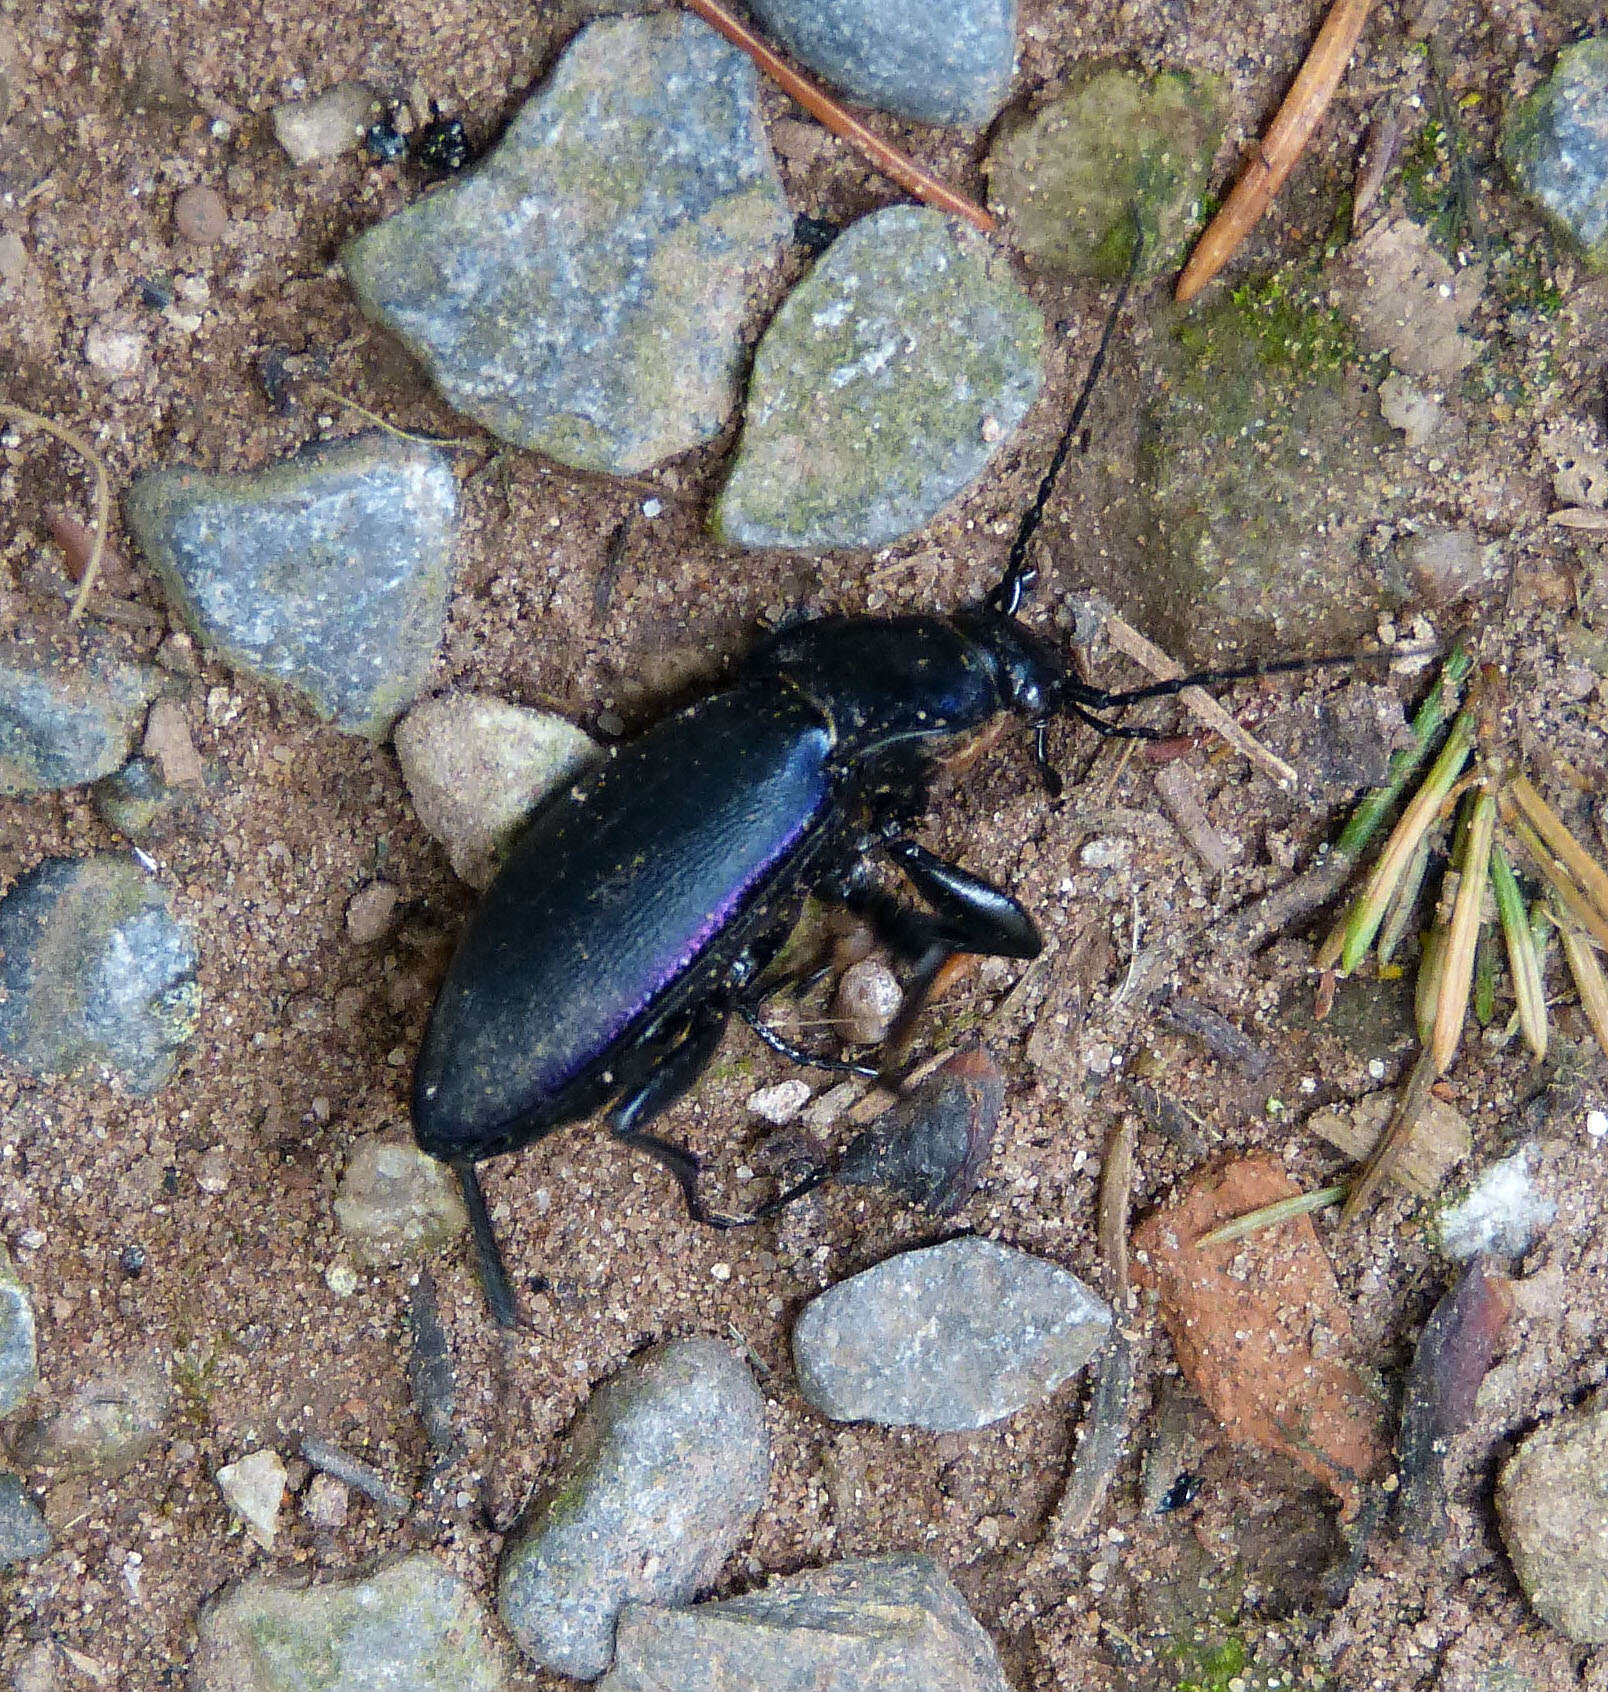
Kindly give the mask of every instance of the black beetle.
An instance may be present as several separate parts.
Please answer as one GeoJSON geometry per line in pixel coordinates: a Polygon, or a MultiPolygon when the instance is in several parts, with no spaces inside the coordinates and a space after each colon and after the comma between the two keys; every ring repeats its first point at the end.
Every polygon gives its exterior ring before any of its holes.
{"type": "Polygon", "coordinates": [[[511,1324],[515,1310],[473,1167],[478,1160],[519,1149],[602,1108],[615,1135],[660,1161],[679,1181],[692,1217],[722,1227],[767,1217],[826,1177],[821,1169],[746,1218],[710,1214],[698,1193],[699,1160],[646,1128],[697,1080],[734,1010],[774,1047],[801,1062],[876,1072],[796,1050],[759,1020],[758,1005],[772,987],[765,974],[810,892],[859,908],[914,969],[913,1007],[947,956],[960,951],[1028,960],[1042,944],[1032,917],[998,886],[935,856],[903,832],[925,809],[936,758],[1003,713],[1016,713],[1037,731],[1037,760],[1055,791],[1043,744],[1048,721],[1068,714],[1110,733],[1142,735],[1097,713],[1176,693],[1185,686],[1308,667],[1307,660],[1213,673],[1113,693],[1087,685],[1070,672],[1066,658],[1015,616],[1036,578],[1028,546],[1099,368],[1099,357],[1014,546],[1006,576],[984,603],[945,616],[819,617],[771,634],[738,668],[729,684],[625,744],[533,815],[460,941],[434,1007],[413,1076],[413,1123],[419,1146],[458,1171],[473,1222],[481,1277],[497,1320],[511,1324]],[[875,853],[892,860],[929,908],[907,907],[871,884],[867,864],[875,853]]]}

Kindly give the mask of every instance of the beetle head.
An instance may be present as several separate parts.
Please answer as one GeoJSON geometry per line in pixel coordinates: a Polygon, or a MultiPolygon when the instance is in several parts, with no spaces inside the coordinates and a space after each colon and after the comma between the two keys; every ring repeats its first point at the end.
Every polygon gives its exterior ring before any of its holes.
{"type": "Polygon", "coordinates": [[[958,613],[954,620],[964,633],[991,658],[1000,706],[1037,723],[1064,710],[1063,699],[1070,678],[1066,660],[1058,650],[1023,623],[987,604],[958,613]]]}

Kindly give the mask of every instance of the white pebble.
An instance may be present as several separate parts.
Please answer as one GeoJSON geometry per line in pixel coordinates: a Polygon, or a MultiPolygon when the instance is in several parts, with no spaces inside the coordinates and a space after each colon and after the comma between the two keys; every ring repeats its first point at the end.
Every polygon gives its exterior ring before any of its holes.
{"type": "Polygon", "coordinates": [[[747,1107],[749,1111],[778,1126],[784,1125],[796,1118],[810,1098],[810,1085],[799,1079],[791,1079],[770,1087],[759,1089],[748,1098],[747,1107]]]}
{"type": "Polygon", "coordinates": [[[1608,1112],[1594,1109],[1587,1113],[1585,1127],[1589,1136],[1599,1140],[1608,1134],[1608,1112]]]}

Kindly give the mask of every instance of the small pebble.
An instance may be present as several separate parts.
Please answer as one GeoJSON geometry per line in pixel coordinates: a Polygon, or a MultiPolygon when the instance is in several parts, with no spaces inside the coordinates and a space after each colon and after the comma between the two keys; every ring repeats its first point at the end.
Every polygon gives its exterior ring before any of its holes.
{"type": "Polygon", "coordinates": [[[374,102],[373,92],[361,83],[340,83],[311,99],[275,105],[270,115],[275,137],[294,165],[303,166],[327,161],[356,148],[363,139],[374,102]]]}
{"type": "Polygon", "coordinates": [[[200,785],[204,777],[203,765],[193,743],[183,707],[174,699],[158,699],[149,710],[142,746],[144,757],[158,761],[164,782],[171,787],[200,785]]]}
{"type": "Polygon", "coordinates": [[[317,1474],[311,1479],[302,1503],[302,1513],[309,1523],[319,1528],[337,1528],[345,1525],[348,1517],[349,1488],[335,1477],[325,1474],[317,1474]]]}
{"type": "Polygon", "coordinates": [[[179,235],[196,245],[211,246],[220,241],[230,226],[227,205],[217,190],[208,186],[198,185],[186,189],[177,197],[174,207],[174,224],[179,235]]]}
{"type": "Polygon", "coordinates": [[[384,881],[376,880],[359,889],[348,903],[346,917],[348,936],[356,946],[369,946],[384,938],[391,931],[400,895],[397,886],[384,881]]]}
{"type": "Polygon", "coordinates": [[[272,1550],[277,1529],[277,1516],[283,1497],[287,1473],[285,1464],[275,1451],[265,1449],[256,1451],[218,1470],[216,1478],[219,1489],[232,1512],[241,1519],[253,1539],[266,1550],[272,1550]]]}
{"type": "Polygon", "coordinates": [[[810,1098],[810,1088],[806,1082],[795,1078],[754,1092],[746,1102],[749,1111],[778,1126],[786,1125],[797,1117],[810,1098]]]}
{"type": "Polygon", "coordinates": [[[834,1020],[844,1041],[851,1045],[876,1045],[885,1038],[903,1003],[903,991],[891,968],[881,959],[869,958],[849,966],[839,981],[833,1004],[834,1020]]]}
{"type": "Polygon", "coordinates": [[[1590,1110],[1586,1118],[1586,1132],[1593,1139],[1600,1140],[1608,1135],[1608,1114],[1601,1110],[1590,1110]]]}

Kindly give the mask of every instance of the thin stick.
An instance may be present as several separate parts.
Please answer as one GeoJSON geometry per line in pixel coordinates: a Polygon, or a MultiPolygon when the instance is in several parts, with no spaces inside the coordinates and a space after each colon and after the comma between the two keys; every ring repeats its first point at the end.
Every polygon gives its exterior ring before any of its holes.
{"type": "Polygon", "coordinates": [[[864,153],[879,170],[923,202],[965,219],[985,233],[993,233],[997,222],[986,209],[944,184],[905,154],[879,138],[835,100],[789,67],[784,60],[717,0],[684,0],[684,5],[748,55],[787,94],[828,129],[864,153]]]}
{"type": "Polygon", "coordinates": [[[39,428],[76,452],[92,467],[95,479],[95,504],[92,545],[69,611],[69,620],[76,621],[81,619],[97,579],[108,536],[110,515],[109,479],[103,461],[84,437],[65,425],[46,417],[0,401],[0,417],[39,428]]]}
{"type": "Polygon", "coordinates": [[[1341,1214],[1340,1225],[1344,1228],[1354,1221],[1394,1169],[1427,1108],[1436,1074],[1432,1053],[1427,1049],[1420,1054],[1390,1121],[1351,1187],[1341,1214]]]}
{"type": "Polygon", "coordinates": [[[492,451],[492,443],[488,437],[436,437],[407,430],[389,421],[365,406],[317,380],[306,379],[304,385],[309,392],[352,411],[382,430],[394,436],[414,443],[454,450],[471,450],[492,451]]]}
{"type": "Polygon", "coordinates": [[[1176,300],[1186,304],[1206,287],[1249,234],[1289,175],[1333,97],[1371,9],[1372,0],[1336,0],[1275,119],[1253,151],[1237,183],[1196,246],[1176,286],[1176,300]]]}
{"type": "MultiPolygon", "coordinates": [[[[1297,779],[1297,771],[1266,748],[1238,724],[1220,704],[1202,689],[1193,687],[1184,690],[1179,696],[1190,709],[1252,763],[1284,788],[1294,787],[1297,779]]],[[[1184,674],[1183,668],[1119,617],[1111,616],[1106,619],[1105,630],[1113,645],[1137,662],[1159,680],[1172,681],[1184,674]]]]}

